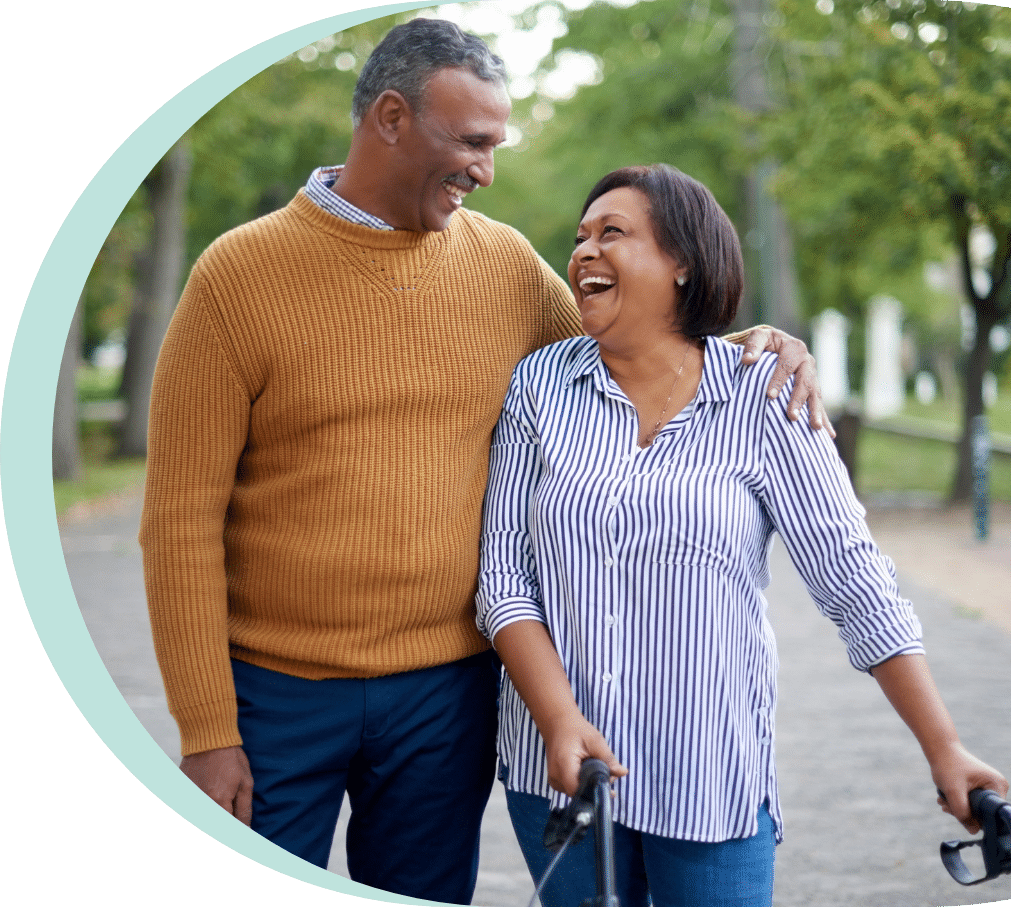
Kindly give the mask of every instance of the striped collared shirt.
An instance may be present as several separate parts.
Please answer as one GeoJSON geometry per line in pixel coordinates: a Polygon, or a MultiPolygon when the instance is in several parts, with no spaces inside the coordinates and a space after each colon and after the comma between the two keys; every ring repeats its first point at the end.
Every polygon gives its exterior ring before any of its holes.
{"type": "MultiPolygon", "coordinates": [[[[778,657],[762,591],[769,583],[768,553],[778,531],[819,609],[837,624],[853,665],[863,671],[896,654],[922,652],[919,621],[897,590],[893,566],[870,539],[863,513],[828,435],[785,417],[789,389],[772,403],[764,393],[776,360],[768,355],[752,367],[740,366],[741,347],[708,337],[702,379],[695,400],[662,430],[653,445],[639,450],[635,409],[608,373],[593,339],[577,338],[544,348],[518,364],[491,449],[478,602],[478,626],[490,638],[510,622],[531,619],[547,624],[584,716],[600,730],[630,774],[615,783],[614,820],[631,828],[673,838],[712,842],[754,835],[758,807],[768,799],[779,838],[783,836],[773,745],[778,657]]],[[[501,697],[499,749],[511,789],[564,799],[548,787],[543,744],[525,706],[507,679],[501,697]]]]}
{"type": "Polygon", "coordinates": [[[360,209],[340,197],[332,188],[344,166],[342,165],[326,167],[320,167],[313,171],[305,187],[307,197],[325,211],[335,216],[356,224],[382,230],[393,230],[394,228],[379,218],[360,209]]]}

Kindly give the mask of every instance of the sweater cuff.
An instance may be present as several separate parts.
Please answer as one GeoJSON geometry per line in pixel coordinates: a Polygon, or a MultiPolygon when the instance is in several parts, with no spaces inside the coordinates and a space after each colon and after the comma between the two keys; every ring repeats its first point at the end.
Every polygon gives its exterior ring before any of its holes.
{"type": "Polygon", "coordinates": [[[736,345],[743,345],[752,331],[759,329],[771,329],[770,325],[760,324],[741,331],[729,333],[721,337],[723,341],[736,345]]]}
{"type": "Polygon", "coordinates": [[[242,745],[237,723],[237,702],[233,699],[203,704],[173,711],[180,733],[181,755],[186,756],[211,750],[242,745]]]}

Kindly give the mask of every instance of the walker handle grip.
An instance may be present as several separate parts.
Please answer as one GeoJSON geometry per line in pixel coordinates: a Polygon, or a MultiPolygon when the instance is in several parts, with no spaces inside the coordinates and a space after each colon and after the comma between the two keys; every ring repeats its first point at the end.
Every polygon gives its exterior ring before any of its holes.
{"type": "Polygon", "coordinates": [[[961,884],[967,886],[993,879],[1002,874],[1011,874],[1011,804],[1003,800],[993,790],[975,789],[968,796],[972,815],[982,826],[983,838],[970,841],[951,841],[942,843],[940,847],[941,860],[951,876],[961,884]],[[984,872],[983,876],[975,877],[965,864],[960,854],[962,850],[971,847],[980,847],[983,856],[984,872]]]}
{"type": "Polygon", "coordinates": [[[594,758],[587,758],[581,763],[578,778],[579,785],[576,793],[565,808],[552,810],[544,832],[543,840],[545,847],[551,850],[558,850],[572,835],[572,844],[580,841],[592,822],[594,806],[594,790],[599,781],[609,782],[610,774],[607,765],[601,760],[594,758]]]}
{"type": "Polygon", "coordinates": [[[610,783],[610,770],[605,762],[596,758],[587,758],[581,764],[578,777],[580,793],[585,795],[598,782],[610,783]]]}

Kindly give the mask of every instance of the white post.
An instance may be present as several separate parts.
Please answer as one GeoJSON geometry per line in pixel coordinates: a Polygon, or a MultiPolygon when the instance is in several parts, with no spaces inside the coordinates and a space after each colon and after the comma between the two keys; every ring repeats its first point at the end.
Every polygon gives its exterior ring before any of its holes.
{"type": "Polygon", "coordinates": [[[847,404],[850,394],[847,366],[849,322],[847,318],[834,309],[827,309],[812,320],[812,346],[819,375],[823,402],[826,408],[830,412],[840,409],[847,404]]]}
{"type": "Polygon", "coordinates": [[[867,356],[864,393],[864,410],[866,418],[870,420],[885,418],[901,411],[904,401],[904,387],[901,364],[901,329],[902,309],[898,300],[884,295],[871,299],[867,328],[867,356]]]}

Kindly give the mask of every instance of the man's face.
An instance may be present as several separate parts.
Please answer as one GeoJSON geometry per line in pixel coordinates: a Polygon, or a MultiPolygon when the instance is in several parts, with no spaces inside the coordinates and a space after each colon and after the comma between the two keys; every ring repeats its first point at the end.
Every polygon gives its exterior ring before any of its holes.
{"type": "Polygon", "coordinates": [[[480,186],[490,186],[494,175],[494,149],[504,141],[511,103],[501,82],[482,80],[468,70],[452,67],[435,72],[428,83],[420,111],[412,112],[406,125],[402,147],[404,157],[398,185],[389,187],[396,197],[397,228],[419,231],[441,231],[446,229],[466,194],[480,186]]]}

